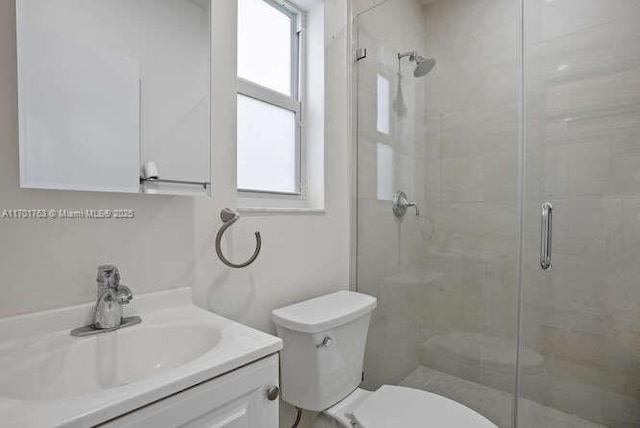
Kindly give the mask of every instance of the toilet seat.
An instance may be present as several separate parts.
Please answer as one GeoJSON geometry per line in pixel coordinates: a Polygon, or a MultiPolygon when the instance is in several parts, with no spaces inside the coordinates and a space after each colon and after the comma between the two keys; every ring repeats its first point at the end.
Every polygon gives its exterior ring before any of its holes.
{"type": "MultiPolygon", "coordinates": [[[[434,428],[497,428],[497,426],[478,413],[457,402],[439,395],[425,391],[404,387],[385,385],[375,392],[367,394],[366,398],[362,399],[363,390],[357,390],[359,399],[354,401],[355,407],[347,410],[348,405],[342,402],[338,404],[342,418],[335,418],[344,424],[345,417],[350,419],[354,427],[371,428],[425,427],[434,428]]],[[[332,409],[326,413],[335,417],[336,409],[332,409]]]]}

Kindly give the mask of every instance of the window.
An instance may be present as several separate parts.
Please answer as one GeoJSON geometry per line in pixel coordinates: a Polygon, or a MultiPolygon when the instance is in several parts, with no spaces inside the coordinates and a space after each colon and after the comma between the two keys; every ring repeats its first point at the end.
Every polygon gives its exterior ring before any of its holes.
{"type": "Polygon", "coordinates": [[[378,73],[377,80],[377,131],[388,135],[390,132],[390,116],[391,96],[389,79],[379,74],[378,73]]]}
{"type": "Polygon", "coordinates": [[[377,145],[377,200],[391,200],[394,189],[394,150],[390,145],[378,142],[377,145]]]}
{"type": "Polygon", "coordinates": [[[276,0],[238,0],[238,7],[238,156],[237,171],[238,187],[240,191],[298,195],[302,194],[301,129],[300,72],[302,13],[288,3],[276,0]]]}

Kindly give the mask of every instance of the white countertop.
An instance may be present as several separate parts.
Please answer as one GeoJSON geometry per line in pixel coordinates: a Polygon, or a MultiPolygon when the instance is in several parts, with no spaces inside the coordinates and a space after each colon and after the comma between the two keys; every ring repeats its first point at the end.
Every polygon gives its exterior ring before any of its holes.
{"type": "Polygon", "coordinates": [[[125,316],[138,315],[142,317],[141,324],[113,332],[82,338],[71,337],[69,330],[87,324],[93,307],[93,303],[54,310],[0,319],[0,364],[3,368],[0,374],[0,424],[4,427],[84,427],[96,425],[195,385],[277,352],[283,347],[280,339],[232,321],[197,307],[192,303],[191,288],[180,289],[137,296],[125,310],[125,316]],[[150,366],[133,354],[127,354],[132,361],[117,359],[124,353],[116,349],[142,336],[141,343],[146,344],[147,336],[155,336],[153,353],[164,365],[163,352],[171,355],[173,359],[185,358],[183,349],[177,349],[206,337],[204,348],[190,361],[172,368],[170,357],[166,368],[159,364],[150,366]],[[139,375],[140,380],[128,374],[133,381],[104,386],[104,373],[86,376],[87,370],[97,367],[102,372],[108,366],[107,377],[119,378],[111,372],[125,368],[131,372],[142,366],[145,372],[139,375]],[[175,349],[171,347],[171,334],[190,333],[193,329],[193,337],[185,337],[175,349]],[[83,392],[78,396],[76,382],[82,384],[83,392]],[[79,356],[85,359],[91,354],[91,361],[78,360],[79,356]],[[100,379],[87,381],[85,377],[97,377],[100,379]],[[159,332],[166,332],[166,343],[159,332]],[[211,339],[208,332],[216,332],[211,339]]]}

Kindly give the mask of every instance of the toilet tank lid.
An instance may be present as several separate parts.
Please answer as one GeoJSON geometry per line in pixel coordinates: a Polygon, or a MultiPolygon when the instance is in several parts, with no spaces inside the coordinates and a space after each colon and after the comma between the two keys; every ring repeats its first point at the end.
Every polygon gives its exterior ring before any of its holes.
{"type": "Polygon", "coordinates": [[[376,298],[367,295],[350,291],[340,291],[308,300],[272,311],[272,320],[278,325],[294,331],[306,333],[316,333],[342,325],[368,314],[376,307],[376,298]]]}

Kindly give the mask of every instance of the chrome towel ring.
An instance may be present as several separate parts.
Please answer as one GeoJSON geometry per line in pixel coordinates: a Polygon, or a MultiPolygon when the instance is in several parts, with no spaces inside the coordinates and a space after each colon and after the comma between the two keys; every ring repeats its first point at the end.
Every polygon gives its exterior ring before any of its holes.
{"type": "Polygon", "coordinates": [[[226,265],[233,268],[242,268],[247,266],[254,262],[258,256],[261,249],[261,237],[260,232],[256,231],[255,233],[256,241],[256,248],[252,256],[245,262],[241,264],[236,264],[229,261],[223,254],[221,248],[221,242],[224,232],[236,222],[241,216],[237,213],[225,207],[220,213],[220,217],[223,222],[222,226],[217,233],[215,243],[216,252],[221,261],[226,265]]]}

